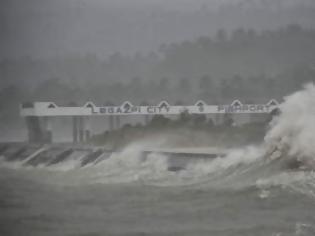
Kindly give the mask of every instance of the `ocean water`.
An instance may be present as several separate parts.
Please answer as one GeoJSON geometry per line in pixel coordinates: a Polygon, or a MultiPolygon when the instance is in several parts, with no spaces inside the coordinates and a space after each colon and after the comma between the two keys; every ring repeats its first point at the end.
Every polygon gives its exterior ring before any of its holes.
{"type": "Polygon", "coordinates": [[[141,235],[182,235],[197,236],[202,235],[231,236],[315,236],[315,89],[314,85],[307,85],[305,89],[287,97],[280,107],[281,114],[274,118],[265,137],[265,142],[257,146],[243,147],[236,150],[225,150],[225,155],[202,160],[192,153],[185,161],[184,167],[175,171],[169,171],[170,157],[162,153],[149,153],[145,159],[142,154],[146,147],[144,143],[132,144],[119,153],[105,153],[98,156],[92,155],[86,160],[86,153],[82,150],[60,155],[54,147],[39,147],[29,146],[13,150],[0,147],[0,236],[27,236],[48,235],[54,236],[141,235]]]}
{"type": "Polygon", "coordinates": [[[308,170],[290,169],[284,159],[268,160],[261,158],[261,150],[255,146],[242,150],[233,150],[225,157],[209,160],[196,160],[192,155],[185,170],[174,172],[167,170],[167,158],[160,154],[152,154],[147,160],[141,160],[138,148],[131,147],[119,154],[114,154],[104,160],[82,167],[78,163],[81,158],[66,161],[50,166],[43,164],[35,166],[25,165],[26,160],[9,162],[3,160],[0,170],[0,235],[142,235],[264,235],[276,236],[285,235],[315,235],[315,173],[308,170]]]}

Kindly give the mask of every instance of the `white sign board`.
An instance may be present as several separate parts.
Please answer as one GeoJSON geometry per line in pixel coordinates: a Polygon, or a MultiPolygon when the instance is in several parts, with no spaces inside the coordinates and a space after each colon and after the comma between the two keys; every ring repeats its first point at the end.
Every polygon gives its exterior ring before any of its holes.
{"type": "Polygon", "coordinates": [[[203,102],[199,102],[192,106],[171,106],[166,102],[162,102],[156,106],[133,106],[130,102],[126,102],[121,106],[105,106],[99,107],[90,102],[82,107],[62,107],[50,102],[35,102],[32,107],[25,108],[21,107],[21,116],[99,116],[122,115],[177,115],[183,112],[187,112],[191,114],[236,114],[255,113],[259,114],[264,113],[269,113],[279,106],[278,104],[274,99],[272,103],[262,104],[243,104],[237,100],[230,105],[207,105],[203,102]]]}

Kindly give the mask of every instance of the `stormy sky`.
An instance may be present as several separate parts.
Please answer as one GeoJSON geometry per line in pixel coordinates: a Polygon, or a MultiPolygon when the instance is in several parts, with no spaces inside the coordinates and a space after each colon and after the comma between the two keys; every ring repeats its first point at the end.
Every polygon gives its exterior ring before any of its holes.
{"type": "Polygon", "coordinates": [[[307,27],[312,27],[315,22],[315,5],[312,0],[189,0],[30,0],[26,1],[20,0],[2,0],[0,8],[0,58],[18,58],[23,56],[40,57],[62,56],[66,54],[77,53],[94,53],[103,58],[117,51],[127,54],[157,50],[161,44],[189,40],[202,36],[212,36],[219,28],[232,29],[239,27],[260,29],[272,29],[286,24],[297,23],[307,27]]]}

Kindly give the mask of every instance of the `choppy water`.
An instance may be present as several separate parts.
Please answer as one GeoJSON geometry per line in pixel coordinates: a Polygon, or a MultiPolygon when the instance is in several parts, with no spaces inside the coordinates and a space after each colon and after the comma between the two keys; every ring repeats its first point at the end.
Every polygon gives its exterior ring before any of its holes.
{"type": "Polygon", "coordinates": [[[21,147],[16,150],[0,147],[0,235],[32,236],[43,235],[87,236],[106,235],[173,235],[256,236],[315,236],[315,230],[315,109],[315,85],[308,85],[305,89],[286,98],[284,103],[280,106],[281,114],[273,120],[265,138],[265,143],[258,147],[244,147],[237,150],[227,150],[225,157],[212,159],[201,159],[192,154],[181,171],[169,171],[170,160],[166,155],[150,153],[145,159],[142,154],[143,144],[131,145],[121,152],[109,154],[96,151],[88,153],[84,150],[60,150],[52,148],[47,151],[46,147],[21,147]]]}
{"type": "Polygon", "coordinates": [[[256,147],[247,148],[242,150],[233,150],[225,157],[212,160],[197,160],[192,156],[185,169],[177,172],[168,171],[167,157],[160,154],[152,154],[145,160],[141,159],[139,147],[129,147],[124,151],[82,167],[78,164],[83,153],[73,154],[61,162],[51,165],[43,164],[34,166],[25,164],[30,159],[6,161],[3,156],[0,171],[0,235],[142,235],[247,235],[280,236],[284,235],[311,236],[315,235],[315,172],[288,168],[285,160],[267,160],[261,156],[261,149],[256,147]]]}

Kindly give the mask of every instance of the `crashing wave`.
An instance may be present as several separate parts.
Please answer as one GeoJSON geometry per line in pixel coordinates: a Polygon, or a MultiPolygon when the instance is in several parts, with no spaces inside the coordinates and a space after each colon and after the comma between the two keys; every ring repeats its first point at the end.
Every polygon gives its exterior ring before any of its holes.
{"type": "Polygon", "coordinates": [[[287,158],[288,168],[315,169],[315,100],[315,88],[314,84],[307,84],[304,89],[293,94],[285,98],[285,102],[280,105],[281,114],[273,119],[270,125],[270,129],[265,137],[266,155],[269,159],[287,158]]]}
{"type": "MultiPolygon", "coordinates": [[[[254,186],[262,189],[261,198],[267,198],[270,194],[268,188],[275,186],[282,186],[289,187],[295,191],[306,193],[315,198],[315,177],[313,172],[315,165],[315,86],[311,83],[303,90],[286,97],[284,103],[280,105],[281,113],[271,121],[269,130],[266,135],[264,145],[247,147],[238,149],[226,150],[224,155],[220,155],[216,158],[199,158],[196,153],[176,154],[176,158],[168,153],[158,152],[161,147],[161,143],[153,142],[153,144],[147,141],[130,145],[120,152],[109,152],[100,147],[68,147],[30,146],[0,147],[0,153],[2,166],[31,170],[29,173],[50,176],[46,178],[42,178],[52,183],[73,184],[89,184],[100,183],[104,184],[119,183],[137,183],[149,185],[168,186],[189,186],[217,188],[237,188],[241,189],[254,186]],[[156,152],[147,152],[145,159],[143,155],[148,147],[155,148],[156,152]],[[174,166],[174,159],[178,159],[178,164],[182,165],[180,169],[174,166]]],[[[184,148],[183,153],[188,151],[184,148]]]]}

